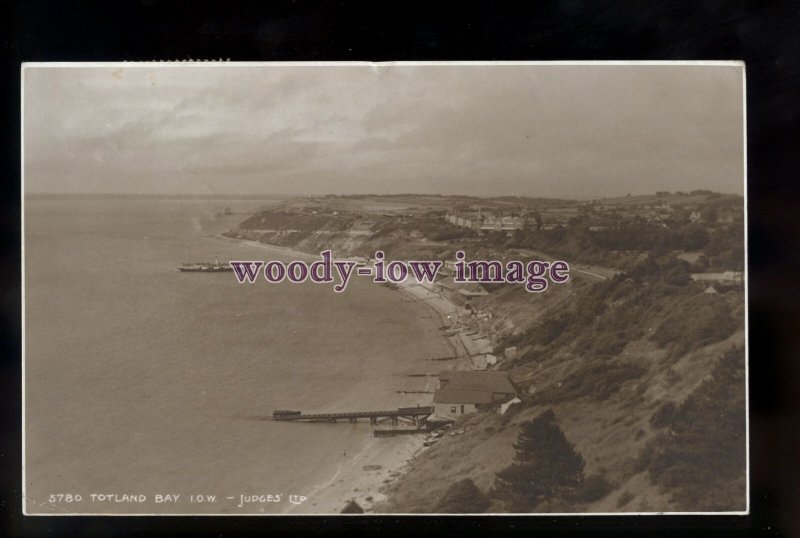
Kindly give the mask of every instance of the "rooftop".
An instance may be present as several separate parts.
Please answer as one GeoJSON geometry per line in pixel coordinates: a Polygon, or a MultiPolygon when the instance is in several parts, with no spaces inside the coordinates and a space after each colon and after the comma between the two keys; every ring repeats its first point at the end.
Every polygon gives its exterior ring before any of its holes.
{"type": "Polygon", "coordinates": [[[440,385],[441,389],[476,391],[486,391],[490,393],[516,393],[516,389],[511,382],[506,372],[496,371],[444,371],[439,374],[440,385]]]}
{"type": "Polygon", "coordinates": [[[439,389],[435,392],[434,399],[435,403],[464,403],[483,404],[492,402],[492,393],[484,389],[479,389],[475,390],[452,388],[445,388],[439,389]]]}

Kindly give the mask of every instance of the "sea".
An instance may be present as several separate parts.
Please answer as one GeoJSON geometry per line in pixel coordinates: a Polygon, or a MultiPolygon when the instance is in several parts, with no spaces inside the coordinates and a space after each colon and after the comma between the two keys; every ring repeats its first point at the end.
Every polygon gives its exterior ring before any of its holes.
{"type": "Polygon", "coordinates": [[[26,513],[111,513],[128,514],[285,512],[288,495],[304,496],[330,481],[343,459],[364,449],[372,437],[369,423],[288,423],[267,420],[275,409],[327,412],[382,409],[431,404],[431,391],[438,362],[428,360],[450,354],[438,330],[441,322],[428,308],[397,291],[355,277],[344,293],[335,293],[329,284],[254,283],[238,284],[233,273],[181,273],[176,268],[185,262],[207,261],[293,259],[292,252],[219,236],[260,209],[278,203],[278,199],[243,199],[27,196],[24,205],[24,487],[26,513]],[[284,500],[237,507],[241,495],[279,496],[284,500]],[[232,215],[220,214],[223,207],[231,207],[232,215]]]}

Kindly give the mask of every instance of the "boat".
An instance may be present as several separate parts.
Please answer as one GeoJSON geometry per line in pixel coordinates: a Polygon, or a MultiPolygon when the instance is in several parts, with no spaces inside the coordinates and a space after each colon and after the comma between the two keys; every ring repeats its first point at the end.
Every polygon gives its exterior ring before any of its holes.
{"type": "Polygon", "coordinates": [[[185,263],[178,267],[179,272],[230,272],[234,270],[230,265],[221,263],[216,258],[214,263],[207,262],[185,263]]]}
{"type": "Polygon", "coordinates": [[[301,411],[293,410],[274,410],[273,413],[273,417],[295,416],[300,415],[301,415],[301,411]]]}

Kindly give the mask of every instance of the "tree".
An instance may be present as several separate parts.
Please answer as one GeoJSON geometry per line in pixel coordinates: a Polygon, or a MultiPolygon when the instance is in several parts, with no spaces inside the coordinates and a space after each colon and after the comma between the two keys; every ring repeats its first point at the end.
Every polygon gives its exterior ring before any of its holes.
{"type": "Polygon", "coordinates": [[[537,231],[541,231],[543,226],[543,220],[541,215],[539,212],[534,210],[532,213],[533,218],[535,219],[536,225],[536,229],[537,231]]]}
{"type": "Polygon", "coordinates": [[[550,409],[530,421],[523,423],[514,447],[517,451],[513,463],[496,474],[496,480],[493,494],[506,503],[512,512],[528,512],[544,501],[569,496],[583,481],[584,459],[574,448],[555,421],[555,413],[550,409]]]}
{"type": "Polygon", "coordinates": [[[436,506],[435,512],[440,513],[482,513],[490,506],[490,502],[487,496],[476,486],[472,480],[467,478],[454,483],[448,488],[443,496],[436,506]]]}
{"type": "MultiPolygon", "coordinates": [[[[724,511],[741,510],[745,508],[747,466],[745,366],[744,349],[734,346],[724,353],[712,372],[692,394],[678,407],[673,407],[664,421],[663,430],[649,442],[640,457],[641,467],[647,469],[652,482],[671,494],[675,509],[698,511],[724,511]]],[[[659,420],[655,414],[653,420],[659,420]]]]}

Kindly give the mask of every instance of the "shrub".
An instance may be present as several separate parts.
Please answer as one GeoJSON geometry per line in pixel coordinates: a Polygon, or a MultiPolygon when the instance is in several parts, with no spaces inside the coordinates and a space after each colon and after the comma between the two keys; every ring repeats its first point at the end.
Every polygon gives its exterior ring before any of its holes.
{"type": "Polygon", "coordinates": [[[591,475],[585,479],[581,485],[576,490],[572,498],[574,501],[587,503],[599,500],[607,496],[614,489],[614,485],[601,475],[591,475]]]}
{"type": "Polygon", "coordinates": [[[744,364],[742,349],[734,348],[723,355],[710,376],[677,408],[667,430],[654,437],[641,453],[638,468],[648,470],[651,480],[672,494],[672,499],[679,510],[706,511],[720,511],[742,509],[745,501],[745,474],[746,466],[744,364]]]}
{"type": "Polygon", "coordinates": [[[740,321],[733,317],[728,307],[720,302],[709,306],[703,297],[698,297],[684,308],[677,309],[669,315],[656,329],[650,339],[662,347],[673,345],[678,353],[683,353],[692,349],[721,341],[731,335],[740,326],[740,321]],[[687,315],[688,309],[692,310],[691,315],[687,315]]]}
{"type": "Polygon", "coordinates": [[[601,357],[611,357],[620,353],[624,348],[627,342],[619,332],[600,335],[594,339],[594,343],[592,349],[595,354],[601,357]]]}
{"type": "Polygon", "coordinates": [[[490,500],[474,483],[471,479],[463,479],[451,485],[445,492],[443,496],[437,504],[434,511],[440,513],[483,513],[490,505],[490,500]]]}
{"type": "Polygon", "coordinates": [[[655,428],[662,428],[668,425],[674,418],[677,409],[675,404],[672,402],[666,402],[653,414],[650,420],[650,424],[655,428]]]}
{"type": "Polygon", "coordinates": [[[544,320],[539,326],[536,331],[538,343],[542,345],[548,345],[558,338],[570,324],[570,317],[562,314],[551,318],[549,317],[544,320]]]}
{"type": "Polygon", "coordinates": [[[629,491],[625,491],[618,497],[616,505],[619,509],[624,506],[634,499],[634,495],[629,491]]]}
{"type": "Polygon", "coordinates": [[[595,362],[583,365],[580,369],[568,377],[558,391],[549,395],[549,400],[553,403],[575,399],[586,396],[590,396],[597,400],[605,400],[617,392],[626,381],[642,378],[642,375],[648,371],[643,366],[633,363],[626,363],[610,364],[604,361],[600,362],[595,362]]]}

